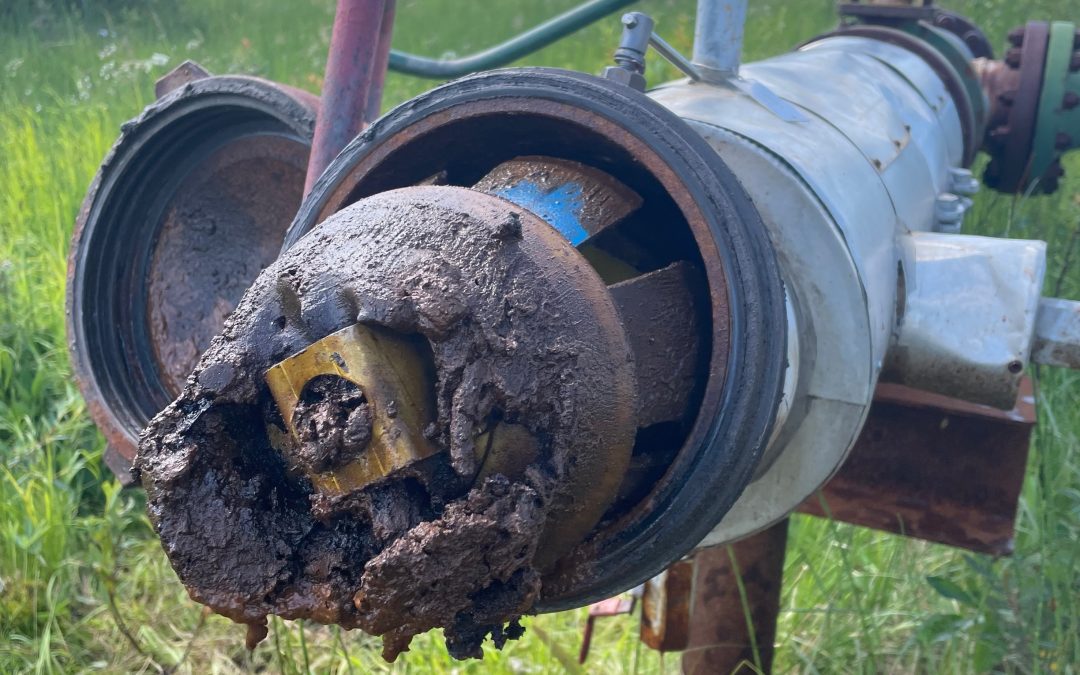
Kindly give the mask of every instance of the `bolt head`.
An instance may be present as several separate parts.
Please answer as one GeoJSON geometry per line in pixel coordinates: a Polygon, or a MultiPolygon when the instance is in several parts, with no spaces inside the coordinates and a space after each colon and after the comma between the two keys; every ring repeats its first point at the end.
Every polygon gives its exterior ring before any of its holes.
{"type": "Polygon", "coordinates": [[[954,167],[949,169],[951,188],[953,194],[964,196],[971,196],[977,193],[979,189],[979,182],[970,170],[960,167],[954,167]]]}
{"type": "Polygon", "coordinates": [[[964,214],[972,201],[951,193],[943,193],[937,196],[935,213],[936,217],[935,230],[939,232],[950,233],[957,233],[961,231],[964,214]]]}
{"type": "Polygon", "coordinates": [[[1054,146],[1056,150],[1063,151],[1069,149],[1073,144],[1073,139],[1069,134],[1062,132],[1058,132],[1055,136],[1055,144],[1054,146]]]}
{"type": "Polygon", "coordinates": [[[643,75],[619,66],[609,66],[603,72],[603,77],[610,80],[629,87],[639,91],[644,91],[646,86],[646,81],[643,75]]]}
{"type": "Polygon", "coordinates": [[[1063,109],[1070,110],[1080,105],[1080,94],[1072,91],[1069,91],[1064,94],[1062,105],[1063,109]]]}

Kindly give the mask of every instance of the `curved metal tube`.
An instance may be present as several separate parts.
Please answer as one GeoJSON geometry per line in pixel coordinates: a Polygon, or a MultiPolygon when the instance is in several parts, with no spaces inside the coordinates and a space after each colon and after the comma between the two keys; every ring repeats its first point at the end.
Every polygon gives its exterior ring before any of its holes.
{"type": "Polygon", "coordinates": [[[540,49],[606,16],[631,4],[637,0],[590,0],[500,44],[464,57],[455,59],[434,59],[395,50],[390,51],[389,69],[415,76],[436,79],[450,79],[478,71],[499,67],[540,49]]]}

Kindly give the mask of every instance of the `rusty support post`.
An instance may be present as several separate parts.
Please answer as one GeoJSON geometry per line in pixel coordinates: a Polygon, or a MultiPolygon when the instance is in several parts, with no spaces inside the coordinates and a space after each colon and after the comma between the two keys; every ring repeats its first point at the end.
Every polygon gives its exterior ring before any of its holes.
{"type": "Polygon", "coordinates": [[[380,29],[376,51],[376,56],[364,117],[364,123],[369,124],[380,116],[385,78],[388,70],[396,8],[396,0],[385,0],[385,4],[380,29]]]}
{"type": "Polygon", "coordinates": [[[364,128],[370,100],[381,93],[390,44],[391,25],[383,28],[384,22],[389,24],[393,21],[394,0],[338,0],[325,74],[320,109],[315,128],[313,144],[307,171],[304,192],[308,193],[325,168],[347,143],[364,128]]]}
{"type": "Polygon", "coordinates": [[[691,601],[688,643],[682,659],[683,672],[688,674],[769,673],[772,665],[782,582],[788,524],[786,519],[768,529],[727,546],[720,546],[699,551],[694,558],[694,580],[691,601]]]}

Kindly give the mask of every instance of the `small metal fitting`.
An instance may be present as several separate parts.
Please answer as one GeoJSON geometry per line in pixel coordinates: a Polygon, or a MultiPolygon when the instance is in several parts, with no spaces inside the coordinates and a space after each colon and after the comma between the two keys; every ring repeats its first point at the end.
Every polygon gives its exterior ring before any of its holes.
{"type": "Polygon", "coordinates": [[[1012,47],[1007,50],[1004,59],[1005,63],[1011,68],[1016,69],[1021,65],[1022,59],[1022,50],[1018,47],[1012,47]]]}
{"type": "Polygon", "coordinates": [[[958,167],[949,168],[950,186],[950,190],[953,194],[968,197],[974,196],[979,191],[980,183],[969,169],[958,167]]]}
{"type": "Polygon", "coordinates": [[[623,30],[619,45],[614,54],[615,66],[606,67],[602,76],[640,91],[644,91],[646,86],[645,73],[645,55],[653,31],[654,21],[649,15],[639,12],[630,12],[622,16],[623,30]]]}
{"type": "Polygon", "coordinates": [[[972,205],[972,200],[955,194],[946,192],[941,194],[937,197],[935,208],[935,223],[934,230],[941,233],[956,234],[960,233],[962,229],[963,219],[966,212],[972,205]]]}

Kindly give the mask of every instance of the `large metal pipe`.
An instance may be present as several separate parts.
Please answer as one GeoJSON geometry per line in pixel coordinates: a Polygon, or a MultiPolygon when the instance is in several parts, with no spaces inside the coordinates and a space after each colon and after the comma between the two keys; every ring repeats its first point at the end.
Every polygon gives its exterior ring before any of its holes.
{"type": "MultiPolygon", "coordinates": [[[[690,81],[659,87],[650,95],[692,125],[733,169],[756,204],[779,254],[792,309],[799,350],[788,362],[799,371],[790,381],[788,416],[781,420],[754,480],[705,544],[731,541],[774,523],[830,477],[846,456],[867,414],[876,384],[882,376],[954,396],[1007,407],[1012,405],[1029,352],[1044,263],[1043,245],[1037,242],[994,240],[937,233],[958,226],[962,213],[944,213],[943,206],[964,206],[956,171],[968,153],[960,107],[941,73],[917,51],[879,39],[841,35],[826,38],[794,52],[742,67],[741,79],[752,86],[728,87],[690,81]],[[772,110],[766,98],[752,95],[754,86],[774,93],[802,111],[804,120],[796,123],[772,110]]],[[[702,3],[712,11],[721,3],[702,3]]]]}

